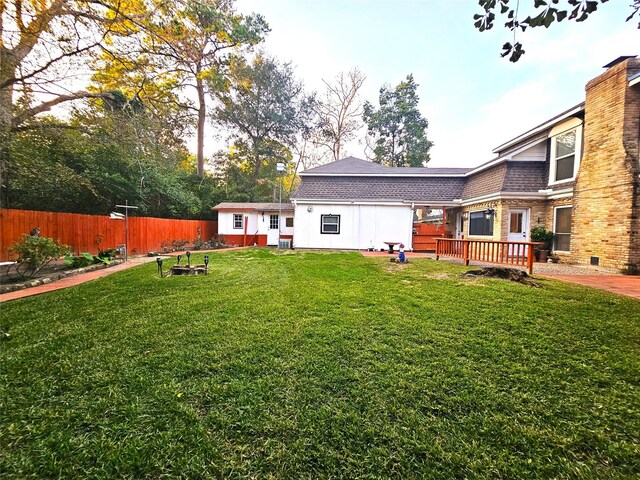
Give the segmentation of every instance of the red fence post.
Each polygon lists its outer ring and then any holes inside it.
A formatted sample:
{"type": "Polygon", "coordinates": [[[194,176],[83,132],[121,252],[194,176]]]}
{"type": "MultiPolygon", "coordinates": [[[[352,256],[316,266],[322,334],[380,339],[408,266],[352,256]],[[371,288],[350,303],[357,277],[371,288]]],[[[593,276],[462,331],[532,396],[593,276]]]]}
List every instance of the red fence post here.
{"type": "Polygon", "coordinates": [[[248,216],[245,216],[244,219],[244,228],[243,243],[242,247],[246,246],[247,242],[247,232],[248,220],[248,216]]]}

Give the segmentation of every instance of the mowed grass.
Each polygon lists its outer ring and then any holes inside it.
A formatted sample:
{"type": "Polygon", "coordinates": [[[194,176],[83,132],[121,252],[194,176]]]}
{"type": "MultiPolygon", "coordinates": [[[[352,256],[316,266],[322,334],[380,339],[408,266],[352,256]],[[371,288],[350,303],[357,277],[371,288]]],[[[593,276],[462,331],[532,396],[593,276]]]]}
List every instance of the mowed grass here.
{"type": "Polygon", "coordinates": [[[0,305],[0,327],[8,329],[12,339],[0,342],[0,478],[13,478],[535,478],[640,478],[640,301],[544,279],[540,289],[498,280],[460,278],[465,268],[443,262],[417,260],[406,266],[389,264],[386,258],[364,258],[356,253],[282,253],[261,249],[211,254],[210,276],[158,278],[155,264],[129,270],[78,287],[0,305]]]}

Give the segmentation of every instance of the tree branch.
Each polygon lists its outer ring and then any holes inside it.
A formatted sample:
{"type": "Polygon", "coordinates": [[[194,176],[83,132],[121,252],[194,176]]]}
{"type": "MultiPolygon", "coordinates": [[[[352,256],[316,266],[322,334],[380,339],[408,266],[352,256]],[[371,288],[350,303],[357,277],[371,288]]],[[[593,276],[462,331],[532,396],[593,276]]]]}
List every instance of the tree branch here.
{"type": "Polygon", "coordinates": [[[12,130],[18,127],[27,120],[39,114],[50,110],[57,105],[65,102],[85,98],[99,98],[117,100],[113,94],[107,93],[92,93],[85,91],[79,91],[74,93],[66,95],[61,95],[54,99],[42,103],[34,107],[30,108],[15,116],[12,122],[12,130]]]}

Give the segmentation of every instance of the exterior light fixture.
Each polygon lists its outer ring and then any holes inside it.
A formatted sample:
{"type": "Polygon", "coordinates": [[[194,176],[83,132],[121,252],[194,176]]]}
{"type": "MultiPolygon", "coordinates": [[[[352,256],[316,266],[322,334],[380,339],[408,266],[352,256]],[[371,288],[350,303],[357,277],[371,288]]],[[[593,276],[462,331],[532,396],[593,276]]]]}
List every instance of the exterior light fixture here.
{"type": "Polygon", "coordinates": [[[205,271],[205,275],[208,274],[208,267],[209,259],[209,255],[205,255],[204,257],[205,271]]]}
{"type": "Polygon", "coordinates": [[[180,263],[182,256],[180,253],[178,256],[177,254],[177,261],[176,265],[180,265],[180,263]]]}
{"type": "Polygon", "coordinates": [[[192,252],[188,251],[186,253],[188,265],[190,268],[190,259],[191,253],[192,252]]]}
{"type": "Polygon", "coordinates": [[[161,277],[163,277],[163,273],[162,268],[163,259],[160,257],[159,256],[156,260],[158,267],[158,271],[161,277]]]}

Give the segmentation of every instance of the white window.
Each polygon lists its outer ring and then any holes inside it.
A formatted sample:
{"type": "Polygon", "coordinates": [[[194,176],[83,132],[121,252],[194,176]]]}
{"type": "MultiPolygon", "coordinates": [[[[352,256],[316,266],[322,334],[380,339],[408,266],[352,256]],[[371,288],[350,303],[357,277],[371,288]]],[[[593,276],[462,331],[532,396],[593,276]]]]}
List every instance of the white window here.
{"type": "Polygon", "coordinates": [[[241,214],[234,214],[233,217],[233,228],[236,229],[242,229],[243,227],[243,215],[241,214]]]}
{"type": "Polygon", "coordinates": [[[279,227],[279,217],[276,213],[276,215],[272,214],[271,216],[270,214],[270,219],[269,228],[272,229],[278,229],[279,227]]]}
{"type": "Polygon", "coordinates": [[[563,207],[556,207],[554,211],[554,251],[566,252],[570,252],[571,229],[572,215],[572,206],[565,206],[563,207]]]}
{"type": "Polygon", "coordinates": [[[493,236],[493,228],[495,212],[491,210],[470,212],[469,217],[469,235],[480,236],[493,236]]]}
{"type": "Polygon", "coordinates": [[[340,234],[340,215],[321,215],[321,234],[340,234]]]}
{"type": "Polygon", "coordinates": [[[572,180],[576,177],[580,163],[581,143],[581,138],[582,130],[581,125],[577,127],[563,131],[551,137],[550,156],[550,167],[549,184],[553,184],[572,180]]]}

